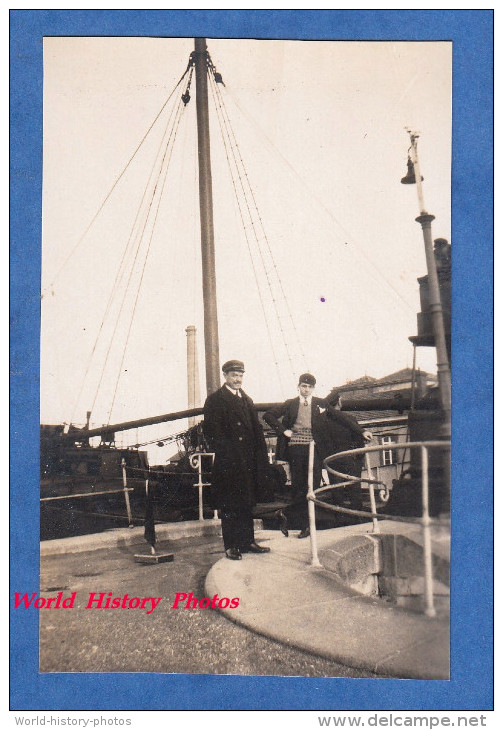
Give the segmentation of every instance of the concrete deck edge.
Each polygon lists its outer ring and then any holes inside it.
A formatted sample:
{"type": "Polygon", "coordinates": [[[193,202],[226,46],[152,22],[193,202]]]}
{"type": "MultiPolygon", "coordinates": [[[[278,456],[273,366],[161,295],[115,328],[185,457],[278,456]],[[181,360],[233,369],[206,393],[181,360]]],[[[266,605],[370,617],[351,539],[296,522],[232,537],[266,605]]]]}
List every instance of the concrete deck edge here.
{"type": "MultiPolygon", "coordinates": [[[[148,545],[144,537],[144,526],[137,527],[113,529],[102,533],[42,541],[40,545],[40,557],[55,555],[83,552],[125,546],[139,545],[144,547],[147,552],[148,545]]],[[[191,521],[175,523],[161,523],[155,525],[157,543],[190,537],[209,536],[213,535],[217,537],[221,535],[221,524],[219,519],[214,519],[201,521],[191,521]]],[[[256,530],[262,529],[262,520],[254,520],[256,530]]]]}
{"type": "MultiPolygon", "coordinates": [[[[416,636],[412,631],[408,640],[398,640],[399,631],[388,631],[386,639],[389,646],[389,653],[375,662],[370,659],[364,645],[356,647],[343,640],[335,646],[318,647],[311,639],[308,632],[293,634],[283,622],[269,621],[267,611],[260,615],[255,612],[249,614],[221,608],[220,612],[230,620],[254,632],[265,636],[287,646],[295,646],[303,651],[356,668],[402,679],[448,680],[450,672],[449,661],[449,630],[448,621],[437,619],[428,619],[417,613],[417,626],[424,628],[424,621],[431,622],[431,636],[427,638],[418,631],[416,636]],[[418,649],[420,657],[415,656],[418,649]]],[[[376,623],[375,616],[366,618],[366,611],[372,604],[372,612],[389,611],[389,606],[381,606],[367,597],[354,592],[350,601],[340,601],[340,606],[346,615],[353,610],[360,620],[376,623]]],[[[222,584],[221,574],[235,564],[224,558],[214,565],[206,577],[205,586],[206,595],[211,596],[215,593],[227,596],[226,589],[222,584]]],[[[330,599],[334,602],[333,624],[337,624],[337,600],[348,596],[348,588],[333,581],[330,585],[330,599]]],[[[397,626],[406,620],[410,623],[415,617],[413,613],[400,608],[392,609],[397,626]]],[[[286,604],[289,599],[292,610],[299,610],[297,598],[284,594],[286,604]]],[[[241,594],[251,589],[249,583],[243,582],[241,594]]],[[[347,528],[339,528],[341,538],[348,536],[347,528]]],[[[306,575],[314,575],[310,566],[306,564],[306,575]]],[[[353,532],[355,537],[361,534],[363,525],[353,532]]],[[[265,567],[256,562],[257,572],[265,567]]],[[[310,619],[306,608],[306,621],[310,619]]],[[[267,557],[274,559],[274,552],[267,557]]],[[[323,568],[316,568],[319,573],[323,568]]]]}

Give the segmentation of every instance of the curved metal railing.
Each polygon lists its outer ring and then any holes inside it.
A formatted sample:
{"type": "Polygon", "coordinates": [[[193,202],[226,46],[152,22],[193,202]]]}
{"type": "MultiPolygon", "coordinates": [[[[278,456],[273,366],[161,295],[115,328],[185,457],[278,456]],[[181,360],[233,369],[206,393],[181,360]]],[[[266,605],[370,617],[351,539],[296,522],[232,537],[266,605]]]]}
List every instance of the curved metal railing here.
{"type": "Polygon", "coordinates": [[[425,580],[425,615],[436,616],[433,599],[433,579],[431,537],[431,529],[432,519],[429,512],[429,495],[428,450],[434,448],[450,450],[450,441],[431,441],[389,443],[349,450],[327,457],[324,461],[324,466],[328,472],[344,480],[335,484],[313,489],[314,441],[310,441],[309,454],[308,493],[308,505],[311,546],[311,566],[321,567],[318,555],[315,510],[315,505],[327,510],[372,518],[373,533],[379,533],[378,519],[383,519],[420,524],[422,528],[425,580]],[[381,480],[373,479],[369,457],[369,453],[385,450],[421,448],[421,490],[422,516],[417,518],[377,513],[374,490],[376,485],[383,485],[387,488],[381,480]],[[319,494],[343,487],[363,483],[369,483],[369,488],[371,511],[356,510],[326,503],[316,498],[319,494]],[[367,475],[358,477],[338,472],[329,464],[348,455],[352,456],[364,453],[367,475]]]}
{"type": "MultiPolygon", "coordinates": [[[[102,495],[119,494],[124,494],[128,525],[129,527],[133,527],[132,513],[130,503],[129,492],[135,491],[133,487],[128,487],[126,468],[126,460],[122,458],[121,463],[122,477],[110,477],[108,481],[117,481],[122,480],[122,488],[118,489],[99,490],[80,493],[74,493],[62,495],[45,497],[40,497],[40,502],[44,503],[47,502],[78,499],[92,497],[94,498],[102,495]]],[[[148,489],[148,478],[146,481],[146,489],[148,489]]]]}

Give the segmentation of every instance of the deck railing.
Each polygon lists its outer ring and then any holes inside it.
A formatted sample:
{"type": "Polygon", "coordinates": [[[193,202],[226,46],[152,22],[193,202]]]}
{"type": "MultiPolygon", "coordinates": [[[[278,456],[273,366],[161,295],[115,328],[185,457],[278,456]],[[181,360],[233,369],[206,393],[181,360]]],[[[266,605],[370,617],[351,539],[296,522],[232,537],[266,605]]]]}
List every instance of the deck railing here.
{"type": "MultiPolygon", "coordinates": [[[[71,493],[63,495],[44,497],[39,498],[41,503],[86,498],[95,498],[103,495],[120,494],[124,495],[128,524],[132,529],[133,524],[129,493],[134,491],[134,487],[128,487],[126,468],[126,462],[124,458],[121,461],[122,477],[109,477],[107,481],[122,481],[122,488],[90,491],[79,493],[71,493]]],[[[146,488],[148,491],[148,478],[146,481],[146,488]]]]}
{"type": "Polygon", "coordinates": [[[326,470],[344,481],[315,489],[313,482],[314,450],[314,441],[310,442],[309,453],[308,492],[308,508],[311,543],[311,564],[315,567],[321,567],[318,554],[315,509],[315,505],[327,510],[372,518],[372,533],[379,533],[379,519],[421,524],[423,537],[425,615],[432,617],[436,615],[433,594],[433,578],[431,536],[431,526],[433,522],[429,510],[429,475],[428,471],[429,449],[439,448],[445,451],[450,449],[450,441],[426,441],[376,445],[340,452],[326,458],[323,463],[326,470]],[[378,485],[387,489],[381,480],[373,479],[370,465],[369,454],[376,451],[405,448],[419,448],[421,452],[421,492],[422,516],[417,518],[377,513],[374,488],[378,485]],[[371,511],[356,510],[326,503],[316,497],[320,494],[347,486],[360,484],[364,482],[368,483],[371,511]],[[354,456],[362,453],[365,457],[367,475],[358,477],[337,471],[330,465],[335,461],[346,456],[354,456]]]}
{"type": "MultiPolygon", "coordinates": [[[[211,457],[210,469],[212,465],[216,454],[209,452],[196,452],[191,455],[189,460],[192,468],[198,471],[198,482],[193,485],[199,489],[199,495],[198,506],[199,514],[198,518],[200,522],[204,520],[203,489],[204,487],[211,486],[211,482],[203,482],[203,475],[204,471],[202,465],[203,457],[211,457]]],[[[217,510],[214,510],[213,518],[218,520],[218,515],[217,510]]]]}

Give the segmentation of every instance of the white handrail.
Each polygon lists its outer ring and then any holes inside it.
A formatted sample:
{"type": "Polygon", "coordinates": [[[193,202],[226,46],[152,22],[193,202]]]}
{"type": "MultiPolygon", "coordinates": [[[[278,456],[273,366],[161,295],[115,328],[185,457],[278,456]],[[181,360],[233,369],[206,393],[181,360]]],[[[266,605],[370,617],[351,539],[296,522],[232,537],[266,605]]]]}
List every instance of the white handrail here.
{"type": "Polygon", "coordinates": [[[311,549],[311,566],[321,566],[318,556],[315,511],[316,504],[322,508],[358,515],[362,514],[362,510],[355,510],[328,505],[317,499],[315,495],[346,485],[367,482],[369,486],[373,532],[379,533],[378,519],[388,517],[377,513],[374,492],[374,485],[383,483],[372,477],[369,456],[370,452],[389,450],[417,448],[421,448],[421,473],[422,517],[415,519],[394,516],[394,520],[421,523],[423,535],[423,550],[425,581],[424,591],[425,607],[425,615],[433,618],[436,614],[434,603],[431,537],[431,528],[432,520],[429,513],[429,495],[428,448],[435,448],[450,449],[450,441],[442,441],[407,442],[393,444],[389,443],[343,451],[328,457],[324,460],[324,467],[332,474],[347,481],[334,485],[326,486],[315,490],[313,483],[314,451],[314,442],[310,442],[308,481],[308,505],[310,525],[311,549]],[[329,463],[345,456],[364,453],[367,473],[367,477],[354,477],[337,471],[328,465],[329,463]]]}
{"type": "MultiPolygon", "coordinates": [[[[376,506],[374,489],[374,485],[372,481],[369,481],[369,488],[370,500],[372,516],[373,528],[373,533],[379,533],[380,531],[378,520],[376,516],[376,506]]],[[[370,462],[369,454],[367,451],[365,454],[365,462],[368,476],[369,480],[372,478],[372,472],[370,462]]]]}
{"type": "Polygon", "coordinates": [[[422,518],[424,549],[425,591],[425,614],[430,617],[434,617],[436,614],[434,606],[433,591],[433,577],[432,562],[431,539],[431,519],[429,513],[429,495],[428,472],[428,449],[424,446],[421,447],[422,491],[422,518]]]}
{"type": "Polygon", "coordinates": [[[315,494],[313,481],[314,453],[315,443],[312,439],[309,444],[308,480],[308,512],[310,533],[311,549],[311,553],[312,557],[311,564],[314,567],[322,567],[318,557],[317,544],[316,519],[315,516],[315,505],[313,500],[315,494]]]}

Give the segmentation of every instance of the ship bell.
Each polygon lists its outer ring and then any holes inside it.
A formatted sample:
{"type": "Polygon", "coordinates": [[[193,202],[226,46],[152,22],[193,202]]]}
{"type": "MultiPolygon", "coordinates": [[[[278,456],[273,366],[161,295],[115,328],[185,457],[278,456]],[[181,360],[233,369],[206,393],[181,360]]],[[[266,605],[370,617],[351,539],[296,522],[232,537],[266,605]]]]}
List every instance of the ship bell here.
{"type": "MultiPolygon", "coordinates": [[[[401,184],[415,184],[416,180],[413,162],[409,155],[407,163],[407,175],[401,178],[401,184]]],[[[421,176],[421,182],[425,179],[421,176]]]]}

